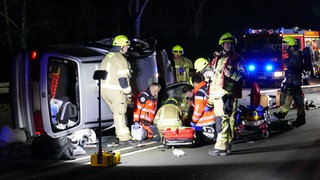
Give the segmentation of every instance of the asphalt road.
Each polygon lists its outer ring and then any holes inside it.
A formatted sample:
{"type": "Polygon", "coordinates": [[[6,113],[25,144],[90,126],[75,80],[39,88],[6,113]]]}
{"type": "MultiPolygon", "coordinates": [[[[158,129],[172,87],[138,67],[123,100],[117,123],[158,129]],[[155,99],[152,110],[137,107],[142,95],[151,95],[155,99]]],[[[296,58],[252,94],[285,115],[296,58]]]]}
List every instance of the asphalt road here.
{"type": "MultiPolygon", "coordinates": [[[[319,120],[320,112],[319,108],[307,111],[307,124],[298,128],[291,129],[286,122],[279,122],[274,119],[270,119],[270,138],[264,138],[256,131],[247,131],[242,134],[238,140],[234,143],[232,153],[227,156],[212,156],[208,155],[208,150],[214,146],[212,145],[197,147],[176,147],[175,149],[182,150],[185,154],[178,157],[174,155],[172,148],[161,148],[157,143],[147,140],[143,146],[136,148],[128,146],[109,147],[112,138],[106,137],[103,140],[103,150],[107,151],[112,150],[117,150],[121,152],[121,158],[120,163],[112,167],[90,167],[90,154],[97,152],[97,147],[86,148],[88,154],[80,156],[75,160],[62,161],[26,159],[11,162],[1,163],[0,170],[1,174],[0,179],[57,179],[61,178],[66,179],[131,179],[135,180],[150,179],[181,179],[185,180],[212,179],[216,180],[224,179],[273,180],[291,179],[296,180],[305,179],[312,180],[320,179],[320,122],[319,120]]],[[[306,98],[314,101],[314,105],[320,105],[319,88],[311,88],[307,90],[306,98]]],[[[297,111],[293,108],[285,119],[294,119],[297,111]]],[[[248,103],[248,96],[238,103],[248,103]]],[[[271,114],[279,109],[275,108],[270,110],[271,114]]],[[[244,94],[249,92],[247,89],[244,94]]]]}

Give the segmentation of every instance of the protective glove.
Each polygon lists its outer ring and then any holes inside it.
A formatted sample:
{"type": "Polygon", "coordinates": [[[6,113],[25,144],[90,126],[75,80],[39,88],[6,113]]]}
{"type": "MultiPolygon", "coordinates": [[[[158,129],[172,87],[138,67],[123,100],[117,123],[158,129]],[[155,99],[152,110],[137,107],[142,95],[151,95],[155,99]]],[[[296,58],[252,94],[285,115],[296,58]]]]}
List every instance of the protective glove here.
{"type": "Polygon", "coordinates": [[[126,96],[127,103],[128,107],[132,108],[133,110],[134,106],[134,103],[132,97],[132,95],[130,94],[126,96]]]}
{"type": "Polygon", "coordinates": [[[197,126],[194,122],[190,122],[190,124],[195,131],[202,131],[202,127],[201,126],[197,126]]]}
{"type": "Polygon", "coordinates": [[[205,112],[211,111],[213,108],[214,107],[211,107],[205,106],[204,111],[205,112]]]}
{"type": "Polygon", "coordinates": [[[127,95],[126,96],[127,102],[128,104],[132,103],[132,96],[133,95],[129,94],[127,95]]]}

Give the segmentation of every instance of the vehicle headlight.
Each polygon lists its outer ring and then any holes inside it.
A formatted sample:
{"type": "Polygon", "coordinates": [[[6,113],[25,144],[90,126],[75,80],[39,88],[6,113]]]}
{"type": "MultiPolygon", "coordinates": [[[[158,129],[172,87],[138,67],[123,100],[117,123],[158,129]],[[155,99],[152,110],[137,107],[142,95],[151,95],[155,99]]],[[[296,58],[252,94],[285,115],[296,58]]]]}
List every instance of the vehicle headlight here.
{"type": "Polygon", "coordinates": [[[280,78],[278,77],[284,77],[284,73],[281,71],[277,71],[275,72],[274,73],[274,77],[280,78]]]}

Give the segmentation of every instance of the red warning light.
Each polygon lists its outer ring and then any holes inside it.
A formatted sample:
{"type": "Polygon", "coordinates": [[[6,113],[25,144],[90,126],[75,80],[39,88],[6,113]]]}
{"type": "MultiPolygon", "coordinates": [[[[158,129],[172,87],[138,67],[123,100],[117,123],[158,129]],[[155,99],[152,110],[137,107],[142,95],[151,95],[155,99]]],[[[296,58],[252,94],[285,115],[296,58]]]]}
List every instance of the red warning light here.
{"type": "Polygon", "coordinates": [[[31,55],[31,59],[34,60],[37,58],[37,51],[32,51],[31,55]]]}

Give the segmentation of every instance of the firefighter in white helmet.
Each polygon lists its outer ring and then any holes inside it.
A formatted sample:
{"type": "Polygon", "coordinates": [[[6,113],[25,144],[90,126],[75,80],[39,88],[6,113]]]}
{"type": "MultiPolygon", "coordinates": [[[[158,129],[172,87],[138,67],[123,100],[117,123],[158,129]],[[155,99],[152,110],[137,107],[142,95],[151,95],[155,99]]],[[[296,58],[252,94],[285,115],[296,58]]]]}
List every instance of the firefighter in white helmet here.
{"type": "Polygon", "coordinates": [[[109,107],[113,114],[115,129],[115,133],[118,139],[117,143],[126,142],[132,142],[132,137],[131,137],[129,129],[126,124],[126,118],[127,104],[131,99],[131,92],[132,90],[130,84],[131,72],[131,68],[130,64],[126,58],[126,54],[128,50],[130,43],[129,39],[124,35],[119,35],[114,38],[113,43],[113,48],[106,55],[103,59],[101,63],[101,69],[107,71],[107,75],[106,79],[101,81],[101,87],[102,97],[109,107]]]}
{"type": "Polygon", "coordinates": [[[183,56],[184,52],[183,48],[179,45],[175,45],[172,49],[173,59],[175,68],[176,78],[176,82],[187,81],[189,80],[189,73],[190,69],[193,69],[193,64],[191,60],[183,56]]]}
{"type": "Polygon", "coordinates": [[[245,68],[245,64],[243,58],[238,54],[234,52],[234,45],[236,44],[236,40],[233,35],[229,33],[225,33],[220,37],[219,41],[219,45],[222,49],[218,52],[215,52],[215,57],[212,62],[213,74],[211,78],[209,98],[205,112],[206,111],[214,107],[214,111],[216,116],[216,126],[218,134],[214,148],[210,149],[208,153],[211,155],[226,155],[231,149],[231,144],[234,137],[234,130],[235,116],[237,104],[237,99],[242,97],[242,84],[247,75],[245,68]],[[220,121],[222,126],[217,125],[220,121]]]}

